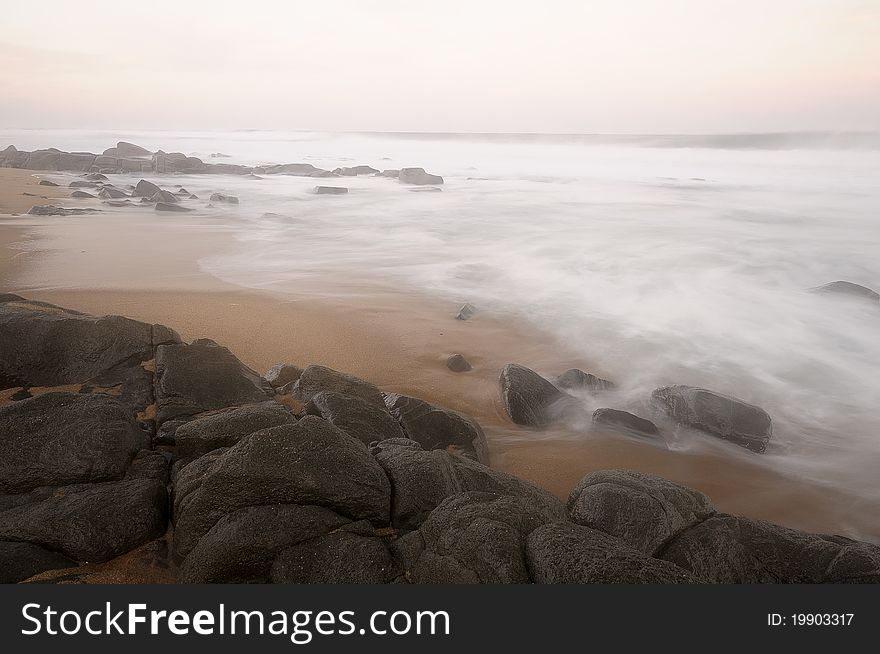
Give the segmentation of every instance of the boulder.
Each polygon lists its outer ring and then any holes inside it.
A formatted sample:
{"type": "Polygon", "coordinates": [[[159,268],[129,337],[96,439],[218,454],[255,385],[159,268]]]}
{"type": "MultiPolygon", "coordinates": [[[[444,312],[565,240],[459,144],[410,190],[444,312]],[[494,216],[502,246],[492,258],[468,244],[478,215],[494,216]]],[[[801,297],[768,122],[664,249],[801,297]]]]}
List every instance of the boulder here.
{"type": "Polygon", "coordinates": [[[212,202],[220,202],[230,204],[239,204],[239,198],[235,196],[217,192],[212,193],[209,199],[212,202]]]}
{"type": "Polygon", "coordinates": [[[656,555],[691,572],[701,581],[712,583],[880,583],[880,546],[852,540],[838,536],[823,536],[797,531],[762,521],[723,514],[717,514],[679,533],[656,555]]]}
{"type": "Polygon", "coordinates": [[[880,302],[880,294],[870,288],[848,281],[834,281],[822,286],[812,289],[812,291],[817,293],[838,295],[865,300],[872,303],[876,303],[880,302]]]}
{"type": "Polygon", "coordinates": [[[121,479],[137,451],[149,445],[149,438],[136,424],[130,411],[115,398],[101,394],[82,394],[55,392],[40,395],[0,407],[0,493],[22,493],[41,486],[60,486],[74,483],[107,481],[121,479]]]}
{"type": "Polygon", "coordinates": [[[296,399],[305,404],[315,395],[322,391],[329,391],[344,395],[356,397],[380,409],[385,409],[385,401],[382,394],[376,386],[358,378],[323,366],[312,365],[305,368],[295,383],[290,387],[285,387],[281,392],[289,392],[296,399]]]}
{"type": "Polygon", "coordinates": [[[105,185],[98,194],[100,198],[107,199],[120,199],[130,197],[125,191],[109,185],[105,185]]]}
{"type": "Polygon", "coordinates": [[[404,435],[399,424],[386,409],[367,402],[360,398],[329,391],[322,391],[312,396],[305,406],[304,414],[320,416],[345,433],[367,445],[374,442],[394,438],[402,438],[404,435]]]}
{"type": "Polygon", "coordinates": [[[542,525],[555,521],[559,516],[543,507],[533,506],[529,499],[482,492],[467,492],[448,497],[435,508],[417,530],[406,535],[395,545],[403,561],[407,576],[413,583],[531,583],[526,557],[526,541],[529,534],[542,525]]]}
{"type": "Polygon", "coordinates": [[[453,372],[467,372],[473,369],[471,365],[462,354],[455,354],[448,357],[446,364],[447,368],[453,372]]]}
{"type": "Polygon", "coordinates": [[[224,410],[206,416],[197,418],[178,427],[174,434],[177,455],[183,458],[196,458],[214,449],[229,447],[237,443],[246,436],[261,430],[293,422],[295,417],[288,407],[274,401],[268,401],[260,403],[224,410]]]}
{"type": "Polygon", "coordinates": [[[659,436],[659,430],[653,422],[625,411],[608,408],[600,408],[593,413],[592,418],[594,424],[619,428],[627,432],[634,432],[640,435],[645,435],[651,437],[655,437],[659,436]]]}
{"type": "Polygon", "coordinates": [[[270,368],[264,375],[264,379],[274,388],[278,389],[286,385],[296,382],[302,374],[303,370],[297,366],[291,364],[277,363],[270,368]]]}
{"type": "Polygon", "coordinates": [[[616,387],[612,382],[602,379],[592,374],[584,372],[578,369],[569,369],[556,379],[556,384],[560,389],[578,392],[582,391],[592,393],[612,390],[616,387]]]}
{"type": "Polygon", "coordinates": [[[427,173],[423,168],[415,167],[408,168],[403,168],[399,170],[398,178],[401,183],[419,185],[439,185],[444,183],[443,177],[427,173]]]}
{"type": "Polygon", "coordinates": [[[78,561],[101,562],[122,554],[162,535],[166,531],[167,517],[167,498],[165,486],[157,480],[136,479],[94,484],[80,484],[55,488],[51,495],[0,512],[0,541],[9,540],[33,543],[78,561]]]}
{"type": "Polygon", "coordinates": [[[0,541],[0,583],[5,584],[16,583],[48,570],[73,567],[77,565],[75,561],[63,555],[28,542],[20,542],[0,541]]]}
{"type": "Polygon", "coordinates": [[[571,492],[567,505],[570,520],[577,524],[599,530],[619,539],[632,548],[652,556],[673,536],[711,516],[715,510],[710,500],[702,493],[659,477],[626,470],[603,470],[587,474],[571,492]]]}
{"type": "Polygon", "coordinates": [[[445,450],[424,450],[417,442],[407,439],[396,439],[381,442],[371,449],[373,454],[391,481],[392,497],[392,523],[395,528],[409,530],[417,528],[434,509],[446,498],[466,491],[481,491],[522,498],[543,514],[565,518],[565,511],[558,499],[548,492],[510,475],[492,469],[471,459],[453,454],[445,450]]]}
{"type": "Polygon", "coordinates": [[[263,402],[273,395],[273,390],[257,373],[243,365],[229,350],[211,341],[197,341],[190,345],[182,344],[159,345],[156,349],[155,397],[158,409],[157,418],[160,423],[167,420],[233,406],[263,402]]]}
{"type": "Polygon", "coordinates": [[[771,418],[763,409],[733,397],[700,388],[682,385],[674,385],[656,389],[652,394],[652,403],[679,423],[707,432],[758,453],[763,453],[772,434],[771,418]]]}
{"type": "Polygon", "coordinates": [[[150,202],[159,202],[167,204],[174,204],[179,202],[179,198],[172,193],[168,191],[163,190],[159,190],[153,194],[150,198],[150,202]]]}
{"type": "Polygon", "coordinates": [[[514,423],[525,426],[544,427],[557,419],[573,406],[573,398],[560,390],[549,381],[528,368],[517,364],[508,364],[502,369],[500,380],[501,398],[508,415],[514,423]]]}
{"type": "Polygon", "coordinates": [[[699,581],[685,570],[669,562],[650,557],[639,551],[628,546],[622,541],[597,530],[571,523],[558,522],[544,525],[536,529],[528,536],[526,548],[528,565],[535,582],[548,584],[599,583],[651,584],[695,583],[699,581]]]}
{"type": "Polygon", "coordinates": [[[70,196],[71,198],[86,199],[94,199],[97,197],[92,194],[85,191],[76,190],[72,192],[70,196]]]}
{"type": "Polygon", "coordinates": [[[397,394],[386,394],[385,403],[392,416],[398,420],[406,436],[417,442],[426,450],[440,449],[470,457],[488,466],[489,460],[488,445],[484,434],[478,423],[469,417],[419,399],[397,394]]]}
{"type": "Polygon", "coordinates": [[[314,189],[315,194],[321,195],[322,194],[328,194],[339,195],[348,193],[348,188],[343,187],[331,186],[316,186],[314,189]]]}
{"type": "Polygon", "coordinates": [[[247,506],[274,504],[293,504],[322,506],[352,520],[367,520],[378,526],[387,526],[390,516],[390,487],[388,478],[364,445],[320,418],[307,416],[299,421],[257,432],[215,456],[208,455],[182,468],[176,477],[174,499],[175,531],[174,549],[177,557],[185,557],[222,517],[247,506]]]}
{"type": "Polygon", "coordinates": [[[153,183],[143,179],[141,179],[135,186],[134,190],[132,192],[132,197],[143,197],[150,198],[154,196],[157,192],[161,191],[160,187],[153,183]]]}
{"type": "Polygon", "coordinates": [[[185,207],[178,204],[174,204],[162,202],[157,202],[155,205],[155,210],[165,212],[190,212],[194,210],[189,207],[185,207]]]}

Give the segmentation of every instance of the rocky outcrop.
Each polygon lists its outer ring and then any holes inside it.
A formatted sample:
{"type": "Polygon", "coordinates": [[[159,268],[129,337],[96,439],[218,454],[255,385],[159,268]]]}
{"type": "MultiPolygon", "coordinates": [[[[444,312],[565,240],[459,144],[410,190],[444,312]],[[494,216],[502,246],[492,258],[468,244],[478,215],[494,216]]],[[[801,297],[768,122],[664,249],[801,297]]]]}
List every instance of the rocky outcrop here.
{"type": "Polygon", "coordinates": [[[680,385],[659,388],[652,393],[652,403],[676,421],[687,426],[712,434],[758,453],[764,452],[772,434],[772,425],[770,416],[761,408],[733,397],[700,388],[680,385]]]}
{"type": "Polygon", "coordinates": [[[506,411],[513,422],[520,425],[536,427],[543,427],[558,419],[573,406],[573,398],[560,390],[549,381],[526,367],[516,364],[508,364],[502,369],[500,380],[501,398],[506,411]]]}
{"type": "Polygon", "coordinates": [[[401,183],[417,185],[440,185],[445,182],[441,176],[429,174],[423,168],[415,167],[399,169],[398,178],[401,183]]]}

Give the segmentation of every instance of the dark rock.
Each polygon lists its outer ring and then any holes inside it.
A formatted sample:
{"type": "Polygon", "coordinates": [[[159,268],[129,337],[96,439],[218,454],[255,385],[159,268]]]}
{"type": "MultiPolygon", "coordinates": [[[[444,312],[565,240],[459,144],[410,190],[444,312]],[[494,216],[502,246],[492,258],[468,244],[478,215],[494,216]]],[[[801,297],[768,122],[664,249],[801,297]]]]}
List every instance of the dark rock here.
{"type": "Polygon", "coordinates": [[[75,561],[63,555],[28,542],[17,542],[1,541],[0,546],[0,584],[16,583],[47,570],[72,567],[76,565],[75,561]]]}
{"type": "Polygon", "coordinates": [[[758,453],[763,452],[772,434],[771,418],[763,409],[733,397],[713,392],[705,389],[681,385],[674,385],[656,389],[652,394],[652,403],[678,422],[709,433],[730,441],[758,453]]]}
{"type": "Polygon", "coordinates": [[[597,530],[570,523],[559,522],[542,525],[527,537],[527,552],[528,566],[536,583],[607,583],[650,584],[697,583],[696,579],[687,571],[671,563],[650,557],[639,551],[629,547],[622,541],[597,530]]]}
{"type": "Polygon", "coordinates": [[[130,197],[126,192],[122,190],[112,186],[106,185],[101,190],[98,195],[102,198],[107,199],[120,199],[130,197]]]}
{"type": "Polygon", "coordinates": [[[570,519],[577,524],[597,529],[622,540],[629,546],[651,556],[675,535],[709,517],[715,510],[710,500],[702,493],[659,477],[625,470],[603,470],[587,474],[572,491],[567,504],[570,519]]]}
{"type": "Polygon", "coordinates": [[[132,461],[125,475],[125,480],[140,479],[155,480],[160,482],[164,487],[170,482],[170,468],[171,454],[163,451],[142,449],[138,452],[132,461]]]}
{"type": "Polygon", "coordinates": [[[72,192],[70,196],[71,198],[90,199],[94,199],[97,197],[92,194],[85,191],[81,191],[77,190],[72,192]]]}
{"type": "Polygon", "coordinates": [[[287,407],[275,401],[269,401],[225,410],[206,416],[197,418],[178,427],[174,435],[177,455],[184,458],[196,458],[214,449],[233,446],[246,436],[264,429],[281,425],[294,421],[295,417],[287,407]]]}
{"type": "Polygon", "coordinates": [[[392,497],[391,507],[393,527],[408,530],[416,528],[447,497],[469,491],[481,491],[523,498],[534,509],[546,515],[554,515],[561,519],[565,519],[565,511],[558,499],[548,492],[510,475],[494,470],[471,459],[455,455],[443,450],[425,451],[417,442],[407,439],[397,439],[381,442],[371,450],[391,481],[392,497]]]}
{"type": "Polygon", "coordinates": [[[83,482],[95,482],[121,479],[136,452],[150,444],[147,435],[139,429],[129,411],[115,398],[100,394],[46,393],[32,398],[19,401],[0,408],[0,493],[22,493],[40,486],[58,486],[83,482]]]}
{"type": "Polygon", "coordinates": [[[555,387],[552,383],[526,367],[516,364],[508,364],[502,369],[500,380],[501,398],[507,412],[513,422],[520,425],[539,427],[546,426],[558,418],[571,407],[573,398],[555,387]]]}
{"type": "Polygon", "coordinates": [[[350,436],[366,444],[391,438],[400,438],[404,435],[399,424],[384,407],[380,408],[359,398],[329,391],[323,391],[315,394],[306,404],[303,413],[321,417],[350,436]]]}
{"type": "Polygon", "coordinates": [[[317,194],[335,194],[333,195],[347,194],[349,189],[344,187],[328,186],[316,186],[313,191],[317,194]]]}
{"type": "Polygon", "coordinates": [[[156,348],[156,378],[155,391],[158,408],[157,418],[160,423],[166,420],[233,406],[263,402],[273,394],[271,387],[255,372],[245,366],[227,349],[211,342],[196,342],[190,345],[181,344],[161,345],[156,348]]]}
{"type": "Polygon", "coordinates": [[[659,436],[659,430],[653,422],[625,411],[608,408],[599,408],[593,414],[592,419],[594,424],[606,425],[614,427],[622,428],[623,430],[653,437],[659,436]]]}
{"type": "Polygon", "coordinates": [[[79,215],[93,213],[97,210],[93,209],[85,208],[68,208],[45,205],[37,205],[32,207],[27,213],[31,215],[46,216],[60,216],[79,215]]]}
{"type": "Polygon", "coordinates": [[[222,517],[247,506],[279,503],[323,506],[351,520],[366,519],[379,526],[387,525],[390,517],[390,487],[388,478],[364,445],[320,418],[308,415],[299,421],[254,433],[215,457],[210,454],[185,466],[176,477],[174,501],[175,529],[174,547],[177,556],[185,557],[222,517]]]}
{"type": "Polygon", "coordinates": [[[303,370],[297,366],[290,364],[278,363],[274,365],[265,373],[264,378],[272,387],[277,389],[297,381],[302,374],[303,370]]]}
{"type": "Polygon", "coordinates": [[[185,207],[178,204],[171,204],[163,202],[157,202],[155,205],[155,211],[174,212],[191,212],[193,209],[189,207],[185,207]]]}
{"type": "Polygon", "coordinates": [[[598,392],[612,390],[616,387],[612,382],[602,379],[592,374],[586,373],[578,369],[569,369],[557,378],[556,385],[561,389],[571,391],[598,392]]]}
{"type": "Polygon", "coordinates": [[[235,196],[217,192],[212,193],[209,199],[212,202],[221,202],[229,204],[239,204],[239,198],[235,196]]]}
{"type": "Polygon", "coordinates": [[[69,183],[68,188],[97,188],[100,184],[97,182],[85,180],[76,180],[69,183]]]}
{"type": "Polygon", "coordinates": [[[90,173],[85,175],[85,179],[93,181],[109,181],[106,175],[99,173],[90,173]]]}
{"type": "Polygon", "coordinates": [[[844,281],[834,281],[819,287],[812,289],[813,292],[827,294],[832,294],[862,299],[875,303],[880,302],[880,294],[869,288],[852,282],[844,281]]]}
{"type": "Polygon", "coordinates": [[[460,309],[456,315],[456,320],[467,320],[473,317],[476,313],[476,308],[469,304],[470,303],[465,303],[460,309]]]}
{"type": "Polygon", "coordinates": [[[165,533],[167,520],[167,498],[165,486],[157,480],[136,479],[96,484],[80,484],[55,488],[51,495],[33,502],[13,507],[0,513],[0,540],[24,541],[39,545],[79,561],[102,562],[131,550],[165,533]]]}
{"type": "Polygon", "coordinates": [[[376,386],[358,378],[323,366],[313,365],[307,367],[289,390],[292,396],[305,404],[316,394],[322,391],[328,391],[359,398],[372,405],[381,409],[385,410],[385,401],[382,394],[376,386]]]}
{"type": "Polygon", "coordinates": [[[716,515],[678,534],[656,555],[690,571],[701,581],[716,583],[880,583],[880,546],[835,536],[822,536],[797,531],[762,521],[722,514],[716,515]]]}
{"type": "Polygon", "coordinates": [[[484,433],[478,423],[472,419],[456,412],[435,405],[419,399],[396,394],[386,394],[385,403],[392,416],[398,420],[407,437],[419,443],[424,450],[440,449],[470,457],[488,466],[489,458],[488,447],[484,433]]]}
{"type": "Polygon", "coordinates": [[[143,197],[150,198],[154,196],[157,192],[161,191],[160,187],[153,183],[143,179],[141,179],[135,186],[134,190],[132,192],[132,197],[143,197]]]}
{"type": "Polygon", "coordinates": [[[44,180],[40,180],[39,185],[53,187],[57,187],[60,185],[56,183],[49,180],[42,179],[44,180]]]}
{"type": "Polygon", "coordinates": [[[417,530],[406,535],[395,545],[402,557],[408,578],[415,583],[530,583],[531,579],[525,554],[526,540],[529,534],[539,527],[559,518],[554,512],[533,506],[529,499],[482,492],[467,492],[447,498],[435,508],[417,530]]]}
{"type": "Polygon", "coordinates": [[[150,202],[159,202],[169,204],[174,204],[179,202],[179,198],[178,198],[172,193],[168,191],[163,190],[159,190],[150,197],[150,202]]]}
{"type": "Polygon", "coordinates": [[[467,372],[473,369],[471,365],[461,354],[453,354],[447,360],[446,365],[448,369],[454,372],[467,372]]]}
{"type": "Polygon", "coordinates": [[[406,184],[425,185],[441,185],[445,182],[441,176],[429,174],[422,168],[414,167],[400,169],[398,176],[399,181],[406,184]]]}

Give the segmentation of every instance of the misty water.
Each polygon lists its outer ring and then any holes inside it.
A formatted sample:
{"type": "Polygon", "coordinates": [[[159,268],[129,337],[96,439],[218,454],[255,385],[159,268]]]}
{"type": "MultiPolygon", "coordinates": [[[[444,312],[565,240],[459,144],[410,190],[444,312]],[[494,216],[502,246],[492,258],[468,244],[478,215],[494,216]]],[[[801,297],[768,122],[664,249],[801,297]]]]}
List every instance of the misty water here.
{"type": "MultiPolygon", "coordinates": [[[[121,137],[152,149],[177,150],[211,161],[249,164],[307,162],[325,168],[366,163],[378,169],[420,166],[446,179],[441,193],[418,190],[384,178],[367,177],[321,180],[276,175],[260,180],[223,176],[176,176],[173,181],[198,194],[221,189],[239,196],[241,204],[213,210],[236,233],[237,250],[200,261],[205,270],[227,281],[253,288],[308,287],[327,278],[369,280],[461,302],[537,327],[548,339],[582,355],[621,386],[616,405],[643,414],[652,388],[672,383],[704,386],[763,406],[773,417],[774,436],[764,457],[736,451],[783,470],[880,498],[880,304],[812,293],[808,289],[835,280],[850,280],[880,290],[880,148],[875,137],[837,139],[832,136],[741,138],[486,137],[258,132],[195,133],[50,130],[0,132],[0,139],[24,149],[50,146],[99,152],[121,137]],[[311,192],[316,183],[349,187],[348,196],[317,196],[311,192]]],[[[687,450],[693,441],[683,435],[670,446],[687,450]]]]}

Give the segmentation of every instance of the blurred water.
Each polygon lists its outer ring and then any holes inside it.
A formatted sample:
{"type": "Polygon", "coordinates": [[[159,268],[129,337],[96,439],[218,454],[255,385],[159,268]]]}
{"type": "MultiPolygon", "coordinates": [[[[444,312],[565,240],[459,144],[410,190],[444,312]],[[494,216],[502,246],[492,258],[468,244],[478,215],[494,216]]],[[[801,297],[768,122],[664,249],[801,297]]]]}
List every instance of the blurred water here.
{"type": "Polygon", "coordinates": [[[177,176],[174,181],[199,194],[222,189],[240,196],[241,205],[216,209],[236,229],[239,250],[200,262],[207,271],[229,281],[251,287],[302,286],[326,276],[374,279],[473,304],[530,322],[605,370],[622,386],[622,402],[637,408],[655,386],[671,383],[702,385],[762,405],[774,418],[774,437],[768,456],[778,456],[807,477],[846,485],[864,494],[880,495],[875,473],[880,457],[880,306],[805,292],[811,287],[842,278],[880,290],[880,150],[871,138],[739,139],[567,137],[492,137],[248,132],[206,133],[79,131],[0,131],[0,140],[27,149],[50,146],[99,152],[120,137],[153,149],[178,150],[210,160],[212,151],[231,155],[214,161],[245,163],[309,162],[324,168],[367,163],[379,169],[418,165],[446,179],[441,193],[417,192],[390,179],[368,177],[322,180],[274,176],[262,180],[208,176],[177,176]],[[347,196],[317,196],[309,192],[316,183],[348,186],[347,196]]]}

